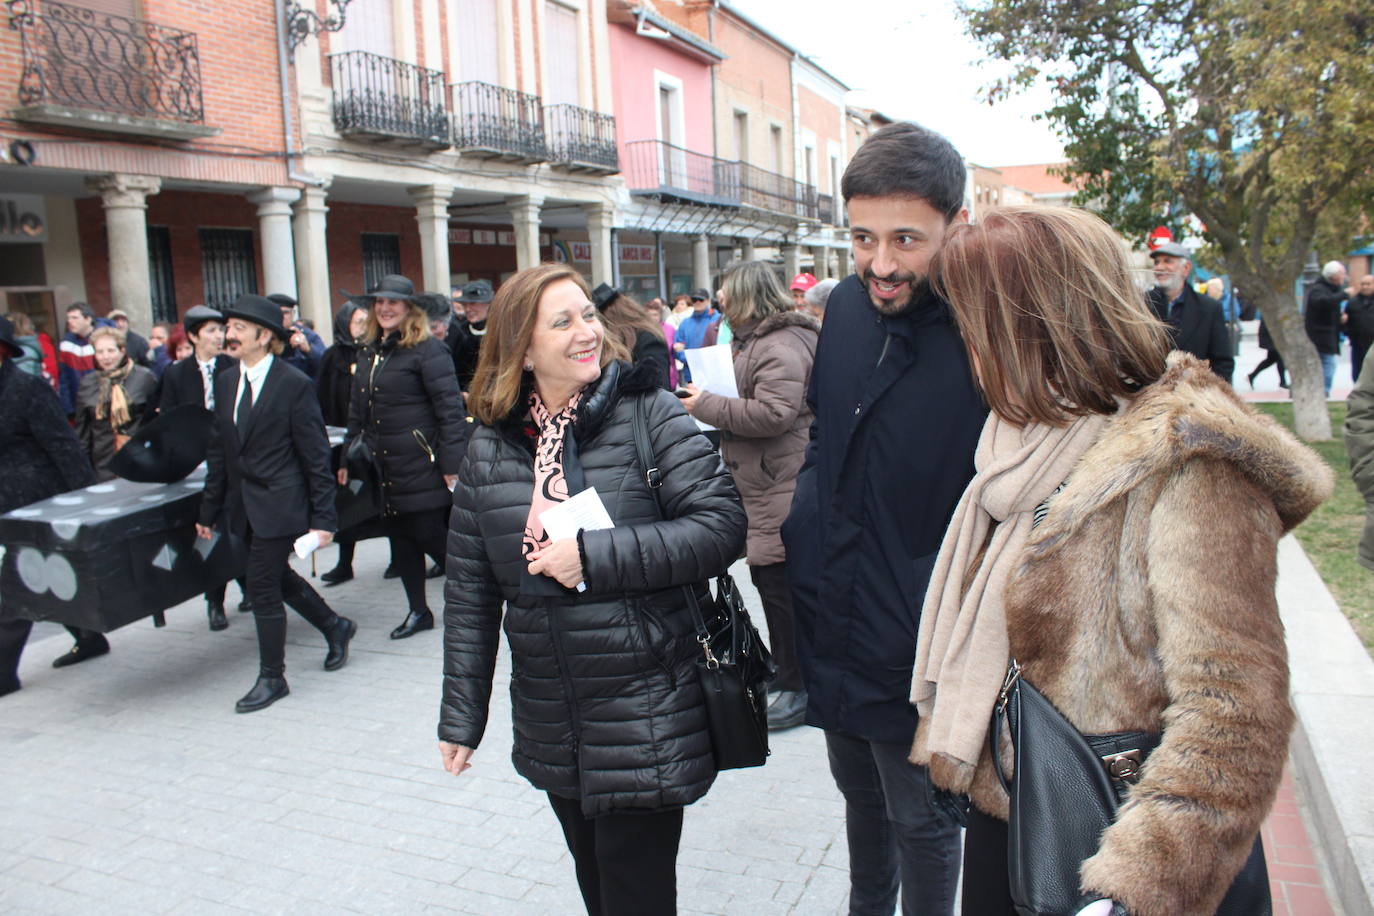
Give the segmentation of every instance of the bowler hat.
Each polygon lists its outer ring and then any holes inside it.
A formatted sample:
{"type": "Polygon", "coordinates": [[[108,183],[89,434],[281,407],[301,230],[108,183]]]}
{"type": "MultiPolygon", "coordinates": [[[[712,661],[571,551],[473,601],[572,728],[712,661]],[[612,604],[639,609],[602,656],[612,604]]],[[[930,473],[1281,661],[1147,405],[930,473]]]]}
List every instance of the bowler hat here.
{"type": "Polygon", "coordinates": [[[294,308],[298,305],[298,301],[294,298],[286,294],[278,293],[272,293],[265,298],[283,308],[294,308]]]}
{"type": "Polygon", "coordinates": [[[283,326],[281,312],[279,305],[264,297],[253,294],[243,294],[238,297],[230,307],[221,310],[225,318],[238,318],[267,328],[284,341],[289,339],[291,332],[283,326]]]}
{"type": "Polygon", "coordinates": [[[1179,243],[1175,242],[1166,242],[1149,251],[1149,255],[1152,259],[1157,256],[1162,255],[1166,255],[1191,260],[1193,256],[1191,252],[1179,243]]]}
{"type": "Polygon", "coordinates": [[[108,466],[113,473],[126,480],[148,483],[172,483],[184,478],[206,458],[214,417],[210,411],[197,404],[184,404],[161,413],[151,422],[143,426],[110,460],[108,466]]]}
{"type": "Polygon", "coordinates": [[[617,288],[605,283],[600,283],[593,292],[592,299],[598,311],[603,311],[616,299],[621,295],[621,291],[617,288]]]}
{"type": "MultiPolygon", "coordinates": [[[[409,279],[401,275],[384,275],[376,285],[362,296],[367,299],[369,308],[374,300],[379,297],[393,299],[406,302],[413,302],[416,297],[414,283],[409,279]]],[[[345,291],[344,295],[350,295],[345,291]]]]}
{"type": "Polygon", "coordinates": [[[15,340],[12,322],[8,317],[0,315],[0,345],[9,348],[9,358],[17,359],[24,356],[25,352],[15,340]]]}
{"type": "Polygon", "coordinates": [[[468,282],[462,288],[462,296],[460,301],[465,304],[470,302],[483,303],[489,303],[494,299],[493,289],[490,281],[483,279],[468,282]]]}
{"type": "Polygon", "coordinates": [[[182,323],[187,335],[194,335],[204,323],[214,321],[222,324],[226,321],[224,314],[219,311],[203,305],[197,305],[190,308],[183,317],[182,323]]]}
{"type": "Polygon", "coordinates": [[[690,294],[691,301],[710,301],[711,297],[710,293],[705,289],[697,289],[690,294]]]}

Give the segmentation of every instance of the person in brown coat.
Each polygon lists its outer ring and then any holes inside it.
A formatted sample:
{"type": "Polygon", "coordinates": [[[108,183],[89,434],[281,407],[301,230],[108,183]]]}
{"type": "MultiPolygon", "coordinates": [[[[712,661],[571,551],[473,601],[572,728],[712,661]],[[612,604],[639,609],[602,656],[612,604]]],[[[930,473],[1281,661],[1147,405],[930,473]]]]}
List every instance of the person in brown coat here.
{"type": "MultiPolygon", "coordinates": [[[[1331,493],[1329,466],[1276,422],[1251,410],[1204,362],[1183,352],[1167,354],[1167,327],[1145,310],[1113,231],[1094,215],[1070,208],[1008,207],[952,232],[933,265],[932,282],[950,304],[991,411],[978,445],[976,468],[942,544],[922,611],[912,693],[920,718],[911,759],[926,764],[936,786],[971,797],[965,845],[963,913],[1012,913],[1008,865],[1007,800],[992,767],[988,723],[1010,658],[1019,662],[1022,674],[1084,735],[1143,732],[1159,737],[1127,791],[1118,816],[1080,868],[1080,916],[1122,912],[1137,916],[1202,916],[1219,912],[1268,913],[1268,885],[1257,837],[1283,774],[1292,722],[1284,630],[1275,598],[1276,543],[1331,493]]],[[[998,753],[1011,766],[1009,743],[999,734],[998,753]]]]}
{"type": "Polygon", "coordinates": [[[798,474],[802,466],[813,416],[806,399],[820,326],[814,317],[794,309],[791,299],[769,265],[756,261],[737,264],[725,274],[721,295],[724,318],[734,333],[732,344],[738,399],[688,386],[684,406],[697,419],[722,430],[721,451],[742,495],[748,517],[747,558],[752,578],[761,596],[777,673],[772,687],[777,691],[768,708],[769,728],[778,730],[802,724],[808,699],[802,683],[795,645],[791,594],[786,577],[785,556],[780,530],[790,508],[798,474]]]}

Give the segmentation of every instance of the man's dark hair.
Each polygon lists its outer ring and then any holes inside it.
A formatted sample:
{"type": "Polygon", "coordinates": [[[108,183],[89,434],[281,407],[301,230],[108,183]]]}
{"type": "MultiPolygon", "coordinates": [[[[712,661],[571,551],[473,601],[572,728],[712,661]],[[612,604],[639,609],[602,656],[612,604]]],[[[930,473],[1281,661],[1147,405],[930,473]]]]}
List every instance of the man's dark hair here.
{"type": "Polygon", "coordinates": [[[962,157],[944,136],[910,122],[896,122],[882,128],[870,136],[856,152],[844,173],[841,184],[842,195],[846,202],[855,197],[877,197],[906,196],[922,199],[951,221],[964,205],[966,171],[962,157]]]}
{"type": "Polygon", "coordinates": [[[94,320],[95,314],[93,310],[89,304],[83,301],[77,301],[69,305],[66,310],[66,314],[72,311],[79,311],[86,319],[94,320]]]}

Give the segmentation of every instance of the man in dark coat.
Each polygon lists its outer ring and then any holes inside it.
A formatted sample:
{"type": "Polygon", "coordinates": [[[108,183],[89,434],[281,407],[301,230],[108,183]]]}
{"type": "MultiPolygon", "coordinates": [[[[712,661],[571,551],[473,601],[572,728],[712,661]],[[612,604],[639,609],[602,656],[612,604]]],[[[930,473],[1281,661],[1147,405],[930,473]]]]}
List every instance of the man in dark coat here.
{"type": "Polygon", "coordinates": [[[1337,261],[1331,261],[1323,266],[1322,275],[1308,290],[1304,310],[1304,323],[1307,334],[1317,350],[1323,370],[1325,393],[1329,396],[1333,385],[1337,361],[1340,350],[1340,324],[1342,308],[1347,297],[1344,287],[1346,272],[1344,265],[1337,261]]]}
{"type": "Polygon", "coordinates": [[[917,719],[908,699],[923,596],[947,523],[974,469],[973,454],[987,413],[947,306],[928,289],[927,268],[952,223],[965,221],[963,160],[946,139],[914,124],[896,123],[876,132],[854,156],[843,178],[857,273],[833,288],[807,394],[815,416],[807,455],[782,533],[795,609],[798,655],[809,696],[807,723],[824,728],[831,771],[845,799],[851,875],[850,913],[892,913],[900,884],[903,914],[952,912],[960,859],[959,824],[930,804],[926,770],[907,761],[917,719]]]}
{"type": "Polygon", "coordinates": [[[314,388],[309,379],[277,359],[289,335],[276,302],[247,293],[224,311],[228,321],[226,339],[235,343],[240,362],[215,380],[216,426],[207,458],[208,469],[197,534],[211,540],[219,523],[248,543],[246,574],[259,640],[260,674],[253,688],[235,706],[239,713],[263,709],[290,693],[284,675],[286,623],[284,600],[324,635],[328,646],[325,670],[343,667],[356,624],[334,613],[309,584],[288,566],[295,539],[310,534],[320,547],[330,542],[336,525],[330,449],[314,388]]]}
{"type": "Polygon", "coordinates": [[[1221,304],[1214,299],[1197,293],[1188,282],[1192,269],[1191,253],[1180,244],[1169,242],[1159,246],[1149,253],[1157,286],[1149,292],[1150,304],[1156,315],[1170,326],[1173,348],[1191,353],[1201,359],[1208,360],[1213,372],[1230,384],[1234,367],[1234,355],[1221,304]]]}
{"type": "MultiPolygon", "coordinates": [[[[236,364],[234,359],[222,353],[224,336],[224,315],[201,304],[188,310],[183,319],[183,325],[194,350],[193,355],[169,365],[160,379],[159,412],[166,412],[183,405],[195,405],[213,411],[215,406],[213,380],[236,364]]],[[[229,625],[224,609],[226,583],[221,583],[205,592],[209,628],[213,631],[225,630],[229,625]]]]}
{"type": "Polygon", "coordinates": [[[1355,294],[1346,302],[1344,319],[1345,331],[1351,343],[1351,367],[1353,380],[1358,382],[1362,365],[1374,339],[1374,274],[1366,274],[1357,282],[1355,294]]]}
{"type": "Polygon", "coordinates": [[[480,354],[480,349],[486,333],[486,321],[494,293],[490,282],[484,279],[470,282],[463,286],[460,299],[464,313],[461,317],[455,316],[450,324],[446,342],[451,352],[460,390],[465,393],[469,391],[480,354]]]}
{"type": "MultiPolygon", "coordinates": [[[[12,360],[23,355],[8,318],[0,315],[0,469],[0,514],[97,482],[94,470],[49,382],[20,370],[12,360]]],[[[13,619],[0,622],[0,697],[21,688],[17,673],[20,657],[32,627],[31,620],[13,619]]],[[[108,653],[108,643],[101,633],[68,627],[77,644],[53,663],[57,668],[108,653]]]]}

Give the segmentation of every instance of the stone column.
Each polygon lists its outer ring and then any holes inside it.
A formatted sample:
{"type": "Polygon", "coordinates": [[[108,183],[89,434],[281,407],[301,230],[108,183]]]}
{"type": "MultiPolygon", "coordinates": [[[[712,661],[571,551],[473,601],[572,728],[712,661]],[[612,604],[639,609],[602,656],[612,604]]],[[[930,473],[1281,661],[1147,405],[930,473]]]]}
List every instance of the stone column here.
{"type": "Polygon", "coordinates": [[[614,205],[598,202],[584,205],[591,251],[591,283],[594,288],[601,283],[614,285],[616,255],[612,237],[615,218],[614,205]]]}
{"type": "Polygon", "coordinates": [[[800,250],[797,244],[781,244],[780,249],[783,260],[783,271],[784,283],[790,284],[791,280],[800,272],[800,250]]]}
{"type": "Polygon", "coordinates": [[[422,288],[426,291],[448,293],[450,286],[450,252],[448,239],[449,219],[448,209],[454,188],[450,184],[437,183],[433,185],[410,187],[408,192],[416,207],[416,220],[419,228],[422,262],[422,288]]]}
{"type": "Polygon", "coordinates": [[[741,241],[740,250],[741,261],[752,261],[756,259],[755,246],[754,241],[750,239],[745,239],[741,241]]]}
{"type": "Polygon", "coordinates": [[[711,283],[710,238],[706,233],[693,237],[692,242],[693,288],[705,289],[710,293],[714,294],[711,283]]]}
{"type": "Polygon", "coordinates": [[[515,237],[517,262],[517,269],[521,270],[536,266],[540,263],[539,231],[540,223],[540,212],[543,201],[543,196],[527,195],[510,196],[505,200],[511,211],[511,219],[515,237]]]}
{"type": "Polygon", "coordinates": [[[837,249],[837,278],[842,279],[848,277],[851,271],[850,260],[850,249],[847,244],[837,249]]]}
{"type": "Polygon", "coordinates": [[[149,331],[153,322],[147,239],[146,197],[160,191],[161,181],[158,177],[123,174],[109,174],[87,178],[87,186],[101,195],[107,226],[111,308],[123,310],[129,315],[131,328],[145,336],[149,331]]]}
{"type": "Polygon", "coordinates": [[[263,288],[267,294],[280,293],[299,299],[291,223],[291,204],[300,199],[300,190],[295,188],[267,187],[248,193],[246,197],[248,201],[257,205],[257,210],[264,277],[263,288]]]}
{"type": "Polygon", "coordinates": [[[819,280],[827,279],[829,276],[829,248],[826,246],[816,246],[811,249],[813,257],[813,275],[819,280]]]}
{"type": "Polygon", "coordinates": [[[333,299],[330,287],[326,236],[327,192],[325,187],[305,187],[293,208],[292,231],[293,229],[299,309],[301,316],[313,320],[316,331],[328,345],[332,343],[333,325],[333,299]]]}

